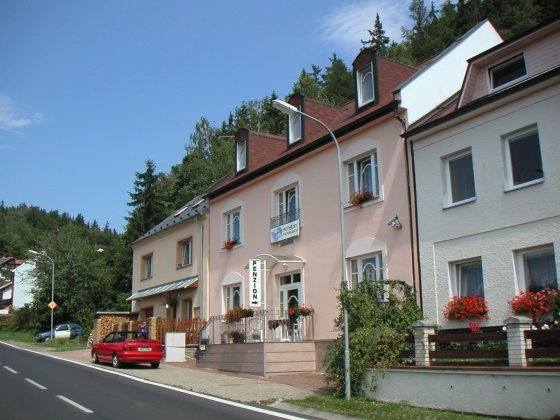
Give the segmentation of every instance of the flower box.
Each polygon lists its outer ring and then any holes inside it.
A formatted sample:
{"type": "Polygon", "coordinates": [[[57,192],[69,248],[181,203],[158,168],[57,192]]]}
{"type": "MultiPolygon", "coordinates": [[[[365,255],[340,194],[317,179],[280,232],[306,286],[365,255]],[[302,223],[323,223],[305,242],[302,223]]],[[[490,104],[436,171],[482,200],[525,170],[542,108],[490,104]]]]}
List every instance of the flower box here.
{"type": "Polygon", "coordinates": [[[246,309],[242,307],[235,307],[225,313],[224,318],[227,323],[233,323],[241,319],[249,317],[252,317],[254,313],[253,309],[248,308],[246,309]]]}
{"type": "Polygon", "coordinates": [[[469,295],[471,296],[463,297],[453,296],[445,307],[443,311],[445,318],[449,320],[482,319],[488,319],[488,308],[485,300],[482,296],[474,295],[469,295]]]}
{"type": "Polygon", "coordinates": [[[367,201],[369,201],[373,199],[373,193],[369,191],[356,191],[352,196],[351,203],[353,206],[357,206],[367,201]]]}

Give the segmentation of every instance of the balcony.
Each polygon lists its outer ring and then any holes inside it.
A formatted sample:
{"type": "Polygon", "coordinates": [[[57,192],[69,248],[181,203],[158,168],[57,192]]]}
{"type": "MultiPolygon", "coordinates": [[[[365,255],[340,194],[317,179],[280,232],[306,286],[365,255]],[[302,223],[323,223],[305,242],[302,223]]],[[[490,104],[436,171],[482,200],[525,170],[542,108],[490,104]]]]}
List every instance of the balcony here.
{"type": "Polygon", "coordinates": [[[280,242],[284,240],[299,236],[300,228],[299,222],[300,216],[300,209],[298,208],[271,218],[271,226],[270,235],[271,243],[280,242]]]}

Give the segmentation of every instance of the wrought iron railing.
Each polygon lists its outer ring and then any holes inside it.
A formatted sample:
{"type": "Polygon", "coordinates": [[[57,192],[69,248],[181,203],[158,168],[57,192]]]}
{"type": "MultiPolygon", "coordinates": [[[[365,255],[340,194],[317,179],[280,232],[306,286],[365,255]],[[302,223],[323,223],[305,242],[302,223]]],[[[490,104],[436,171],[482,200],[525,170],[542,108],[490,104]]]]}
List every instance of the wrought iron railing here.
{"type": "Polygon", "coordinates": [[[213,316],[202,329],[198,339],[202,346],[221,344],[265,342],[278,342],[307,341],[314,340],[313,313],[307,316],[289,316],[287,311],[273,310],[262,310],[254,312],[253,316],[240,319],[234,322],[226,322],[223,315],[213,316]]]}
{"type": "Polygon", "coordinates": [[[299,220],[300,216],[300,209],[298,208],[279,215],[271,218],[271,229],[281,226],[294,221],[299,220]]]}

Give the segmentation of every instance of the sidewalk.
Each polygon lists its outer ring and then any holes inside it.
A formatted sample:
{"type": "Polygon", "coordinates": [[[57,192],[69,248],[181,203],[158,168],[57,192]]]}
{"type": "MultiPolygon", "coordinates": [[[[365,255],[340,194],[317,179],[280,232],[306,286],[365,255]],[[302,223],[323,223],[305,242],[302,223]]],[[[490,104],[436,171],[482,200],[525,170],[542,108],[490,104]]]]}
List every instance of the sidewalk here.
{"type": "MultiPolygon", "coordinates": [[[[146,365],[130,365],[116,370],[108,364],[98,365],[108,370],[115,370],[133,376],[195,392],[201,393],[239,402],[269,404],[273,407],[323,419],[341,420],[350,418],[329,413],[303,408],[281,402],[290,399],[302,399],[314,394],[331,392],[326,383],[322,373],[309,373],[297,375],[282,375],[263,378],[250,375],[197,368],[195,359],[179,363],[162,363],[158,369],[153,369],[146,365]]],[[[49,354],[53,356],[86,364],[91,364],[90,349],[62,352],[52,352],[42,347],[17,343],[18,346],[49,354]]]]}

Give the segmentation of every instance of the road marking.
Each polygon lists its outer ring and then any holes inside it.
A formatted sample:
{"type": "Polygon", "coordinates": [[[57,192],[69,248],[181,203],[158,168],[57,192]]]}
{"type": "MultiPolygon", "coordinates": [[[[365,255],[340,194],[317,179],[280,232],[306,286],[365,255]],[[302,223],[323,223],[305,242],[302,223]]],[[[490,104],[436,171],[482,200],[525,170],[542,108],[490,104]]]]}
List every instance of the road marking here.
{"type": "Polygon", "coordinates": [[[19,373],[15,370],[7,366],[3,366],[4,368],[5,369],[15,374],[19,373]]]}
{"type": "Polygon", "coordinates": [[[33,385],[43,390],[46,390],[47,388],[40,384],[28,378],[26,378],[24,379],[33,385]]]}
{"type": "Polygon", "coordinates": [[[58,398],[62,400],[88,414],[93,413],[93,411],[69,399],[61,395],[57,395],[57,399],[58,398]]]}
{"type": "Polygon", "coordinates": [[[208,400],[245,409],[251,411],[265,414],[280,418],[294,420],[303,418],[296,415],[292,415],[269,410],[263,407],[257,407],[244,403],[232,401],[217,397],[183,389],[169,385],[152,381],[120,372],[113,371],[99,366],[86,363],[79,361],[63,358],[31,349],[22,348],[8,342],[0,341],[1,344],[20,350],[55,359],[69,363],[83,366],[88,368],[123,377],[139,382],[167,389],[208,400]]]}

